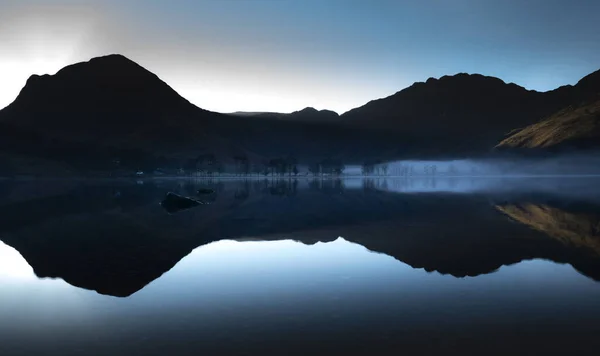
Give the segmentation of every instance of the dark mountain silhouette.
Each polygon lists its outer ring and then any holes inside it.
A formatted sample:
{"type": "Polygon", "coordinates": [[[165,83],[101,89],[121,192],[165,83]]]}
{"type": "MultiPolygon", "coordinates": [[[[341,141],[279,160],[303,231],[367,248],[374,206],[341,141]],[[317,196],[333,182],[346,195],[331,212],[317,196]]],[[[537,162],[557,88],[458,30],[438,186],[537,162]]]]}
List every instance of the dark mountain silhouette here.
{"type": "MultiPolygon", "coordinates": [[[[162,129],[172,128],[174,133],[190,114],[197,120],[201,114],[208,116],[210,113],[197,108],[179,95],[156,76],[135,63],[120,55],[111,55],[104,57],[94,58],[88,62],[75,64],[62,69],[54,75],[31,76],[15,101],[3,110],[3,123],[31,129],[58,137],[90,139],[135,145],[144,145],[141,141],[160,137],[147,137],[141,135],[158,134],[151,131],[153,126],[158,126],[162,129]]],[[[163,132],[162,139],[169,139],[168,132],[163,132]]]]}
{"type": "Polygon", "coordinates": [[[32,76],[14,102],[0,112],[0,157],[5,163],[3,171],[48,173],[116,171],[115,161],[122,170],[166,168],[177,169],[197,164],[201,157],[214,156],[219,162],[232,163],[235,157],[247,157],[254,165],[279,157],[292,157],[300,163],[309,164],[335,159],[350,164],[405,158],[438,158],[485,154],[511,130],[529,125],[561,108],[587,100],[600,86],[599,73],[593,73],[574,86],[567,86],[545,93],[529,91],[514,84],[507,84],[497,78],[460,74],[415,84],[387,98],[376,100],[340,116],[331,111],[308,108],[290,114],[262,113],[243,115],[225,115],[204,110],[189,103],[155,75],[132,61],[120,55],[110,55],[65,67],[54,75],[32,76]],[[20,162],[29,162],[27,168],[20,162]]]}
{"type": "Polygon", "coordinates": [[[399,137],[418,137],[422,139],[421,147],[424,151],[433,150],[441,154],[445,151],[455,154],[476,153],[488,150],[512,130],[531,124],[566,106],[582,102],[600,90],[600,71],[583,78],[576,86],[564,86],[548,92],[531,91],[512,83],[508,84],[497,78],[475,74],[471,75],[463,73],[438,79],[429,78],[425,83],[417,83],[389,97],[372,101],[341,116],[345,123],[363,127],[389,130],[397,133],[399,137]]]}
{"type": "MultiPolygon", "coordinates": [[[[73,285],[110,295],[125,297],[134,293],[170,269],[195,248],[220,239],[252,238],[262,240],[294,239],[306,244],[335,241],[340,235],[347,241],[360,244],[372,251],[386,254],[414,267],[460,277],[490,273],[503,266],[534,258],[541,258],[572,265],[588,277],[600,280],[600,261],[595,244],[584,245],[566,242],[542,231],[532,230],[525,225],[512,223],[489,203],[488,197],[445,195],[419,196],[388,193],[371,190],[347,190],[334,182],[317,182],[307,187],[296,187],[290,182],[269,183],[260,181],[210,185],[216,196],[211,205],[204,205],[173,215],[165,213],[159,204],[168,191],[174,190],[183,195],[193,196],[199,187],[193,184],[176,190],[173,182],[162,186],[116,183],[111,186],[88,183],[70,183],[51,193],[8,201],[0,206],[4,222],[0,229],[0,239],[20,252],[39,277],[58,277],[73,285]],[[466,220],[469,224],[456,224],[466,220]]],[[[32,189],[18,187],[19,183],[7,182],[9,188],[0,190],[0,194],[32,189]]],[[[578,224],[568,236],[576,236],[586,224],[578,224]]],[[[561,219],[561,234],[570,225],[561,219]]]]}
{"type": "Polygon", "coordinates": [[[255,112],[241,111],[237,111],[235,112],[229,113],[229,115],[236,116],[249,117],[261,115],[286,115],[284,114],[283,114],[275,112],[255,112]]]}
{"type": "Polygon", "coordinates": [[[340,119],[339,115],[336,112],[328,110],[317,110],[311,107],[304,108],[305,109],[291,113],[288,117],[292,120],[305,121],[332,122],[339,121],[340,119]]]}
{"type": "Polygon", "coordinates": [[[217,135],[208,135],[205,128],[207,120],[220,115],[197,108],[179,95],[156,76],[130,60],[120,55],[109,55],[63,68],[54,75],[31,76],[15,101],[0,112],[2,151],[64,162],[80,168],[82,164],[88,169],[114,169],[112,162],[117,158],[124,164],[139,166],[151,161],[159,161],[165,157],[200,151],[207,145],[221,150],[225,145],[217,135]]]}
{"type": "Polygon", "coordinates": [[[384,146],[381,137],[368,137],[357,130],[339,127],[329,122],[338,115],[332,112],[307,109],[287,115],[287,120],[275,120],[267,115],[255,117],[251,120],[246,117],[214,113],[199,108],[189,103],[155,75],[123,56],[109,55],[66,67],[54,75],[32,76],[14,102],[0,112],[0,151],[7,155],[32,157],[38,160],[68,164],[75,170],[114,170],[113,162],[118,160],[122,166],[151,169],[158,166],[183,167],[185,163],[207,154],[215,155],[221,161],[232,161],[233,156],[246,156],[257,162],[280,156],[294,156],[309,162],[342,155],[362,161],[364,155],[388,155],[395,144],[390,138],[384,146]]]}
{"type": "Polygon", "coordinates": [[[597,98],[579,106],[570,106],[537,123],[531,125],[516,131],[498,144],[497,148],[502,150],[515,149],[527,149],[560,151],[578,149],[595,149],[600,148],[600,92],[599,90],[597,98]]]}
{"type": "Polygon", "coordinates": [[[235,112],[230,115],[253,118],[285,120],[291,121],[308,122],[321,123],[336,122],[341,120],[339,115],[336,112],[328,110],[318,110],[312,107],[308,107],[288,114],[273,112],[235,112]]]}

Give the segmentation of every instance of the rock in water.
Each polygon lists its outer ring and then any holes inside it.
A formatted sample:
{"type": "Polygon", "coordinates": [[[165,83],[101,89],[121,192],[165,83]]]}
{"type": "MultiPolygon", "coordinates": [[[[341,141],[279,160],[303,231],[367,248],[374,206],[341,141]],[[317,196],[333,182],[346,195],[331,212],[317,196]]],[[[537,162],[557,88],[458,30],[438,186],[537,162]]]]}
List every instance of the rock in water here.
{"type": "Polygon", "coordinates": [[[203,195],[212,194],[216,192],[212,189],[208,188],[201,188],[196,192],[200,195],[203,195]]]}
{"type": "Polygon", "coordinates": [[[178,212],[182,210],[186,210],[197,206],[202,204],[201,202],[169,192],[164,199],[160,204],[170,214],[178,212]]]}

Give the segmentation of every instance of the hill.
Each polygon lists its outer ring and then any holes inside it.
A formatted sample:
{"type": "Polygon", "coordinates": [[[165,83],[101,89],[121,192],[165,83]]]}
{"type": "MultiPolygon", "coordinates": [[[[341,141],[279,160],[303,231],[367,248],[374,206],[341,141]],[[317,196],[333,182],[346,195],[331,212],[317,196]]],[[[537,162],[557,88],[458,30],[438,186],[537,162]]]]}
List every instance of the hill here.
{"type": "MultiPolygon", "coordinates": [[[[215,113],[197,107],[182,97],[158,77],[122,55],[109,55],[63,68],[54,75],[31,76],[15,101],[0,112],[0,157],[22,157],[43,162],[42,166],[54,167],[53,162],[61,162],[64,173],[116,170],[115,161],[121,168],[129,170],[161,168],[177,169],[183,167],[193,169],[203,157],[214,157],[221,162],[233,166],[237,157],[245,157],[254,163],[261,164],[275,157],[293,157],[307,163],[334,158],[361,161],[370,156],[393,157],[395,144],[391,139],[382,141],[382,135],[368,136],[356,129],[336,126],[331,121],[339,117],[336,113],[309,108],[285,115],[286,119],[276,120],[268,115],[259,115],[253,118],[215,113]]],[[[28,171],[11,164],[14,172],[21,173],[28,171]]]]}
{"type": "Polygon", "coordinates": [[[145,162],[159,160],[178,155],[189,150],[198,151],[201,147],[198,141],[210,140],[210,145],[224,149],[223,141],[215,135],[209,136],[203,126],[214,117],[221,115],[198,108],[182,97],[155,75],[132,61],[120,55],[109,55],[63,68],[54,75],[31,76],[14,102],[0,112],[0,120],[2,144],[1,149],[5,152],[67,162],[77,169],[109,169],[115,159],[134,166],[143,166],[145,162]]]}
{"type": "Polygon", "coordinates": [[[596,99],[584,104],[576,106],[570,106],[537,123],[531,125],[516,131],[498,144],[497,148],[502,149],[549,149],[553,150],[570,149],[583,149],[596,148],[600,147],[600,94],[596,99]]]}
{"type": "Polygon", "coordinates": [[[308,107],[288,114],[284,113],[270,112],[237,112],[231,113],[231,115],[245,117],[263,119],[269,119],[293,121],[305,122],[324,123],[341,121],[339,114],[333,111],[327,110],[318,110],[312,107],[308,107]]]}
{"type": "Polygon", "coordinates": [[[487,151],[513,129],[531,124],[549,115],[563,107],[585,100],[600,89],[600,81],[597,72],[581,80],[576,86],[564,86],[548,92],[531,91],[512,83],[508,84],[497,78],[463,73],[452,76],[445,76],[438,79],[431,78],[423,83],[417,83],[389,97],[372,101],[341,116],[344,123],[355,126],[383,129],[394,132],[400,137],[420,137],[424,149],[431,149],[439,154],[450,152],[456,155],[474,154],[487,151]]]}

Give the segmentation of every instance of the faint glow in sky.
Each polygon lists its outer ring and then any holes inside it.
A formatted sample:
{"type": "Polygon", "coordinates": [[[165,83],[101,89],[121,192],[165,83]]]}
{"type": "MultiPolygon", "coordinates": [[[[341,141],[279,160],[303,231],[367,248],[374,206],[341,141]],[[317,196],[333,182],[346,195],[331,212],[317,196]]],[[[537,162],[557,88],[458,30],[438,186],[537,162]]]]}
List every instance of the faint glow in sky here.
{"type": "Polygon", "coordinates": [[[41,0],[13,1],[0,0],[0,107],[7,105],[15,98],[30,74],[54,73],[65,65],[112,53],[121,53],[155,73],[186,98],[202,108],[221,112],[244,111],[273,111],[290,112],[308,106],[331,109],[341,113],[375,99],[387,96],[418,81],[460,72],[481,73],[498,77],[537,90],[548,90],[566,84],[573,84],[583,76],[598,69],[600,54],[600,24],[595,17],[600,11],[600,2],[593,0],[570,2],[554,0],[515,1],[441,0],[416,1],[288,0],[219,1],[215,0],[127,1],[58,0],[50,2],[41,0]]]}

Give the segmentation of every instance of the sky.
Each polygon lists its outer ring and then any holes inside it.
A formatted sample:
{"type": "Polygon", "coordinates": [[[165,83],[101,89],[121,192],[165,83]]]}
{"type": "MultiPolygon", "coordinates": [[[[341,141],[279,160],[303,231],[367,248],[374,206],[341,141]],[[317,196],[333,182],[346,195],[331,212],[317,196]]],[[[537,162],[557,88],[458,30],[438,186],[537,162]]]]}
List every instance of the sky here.
{"type": "Polygon", "coordinates": [[[362,105],[371,100],[388,96],[418,81],[463,72],[490,75],[536,90],[545,91],[567,84],[574,84],[584,76],[600,68],[600,1],[596,0],[291,0],[77,0],[0,0],[0,108],[12,102],[31,74],[53,74],[66,65],[113,53],[123,54],[159,76],[183,96],[201,108],[221,112],[246,111],[267,111],[290,112],[309,106],[343,112],[362,105]]]}

